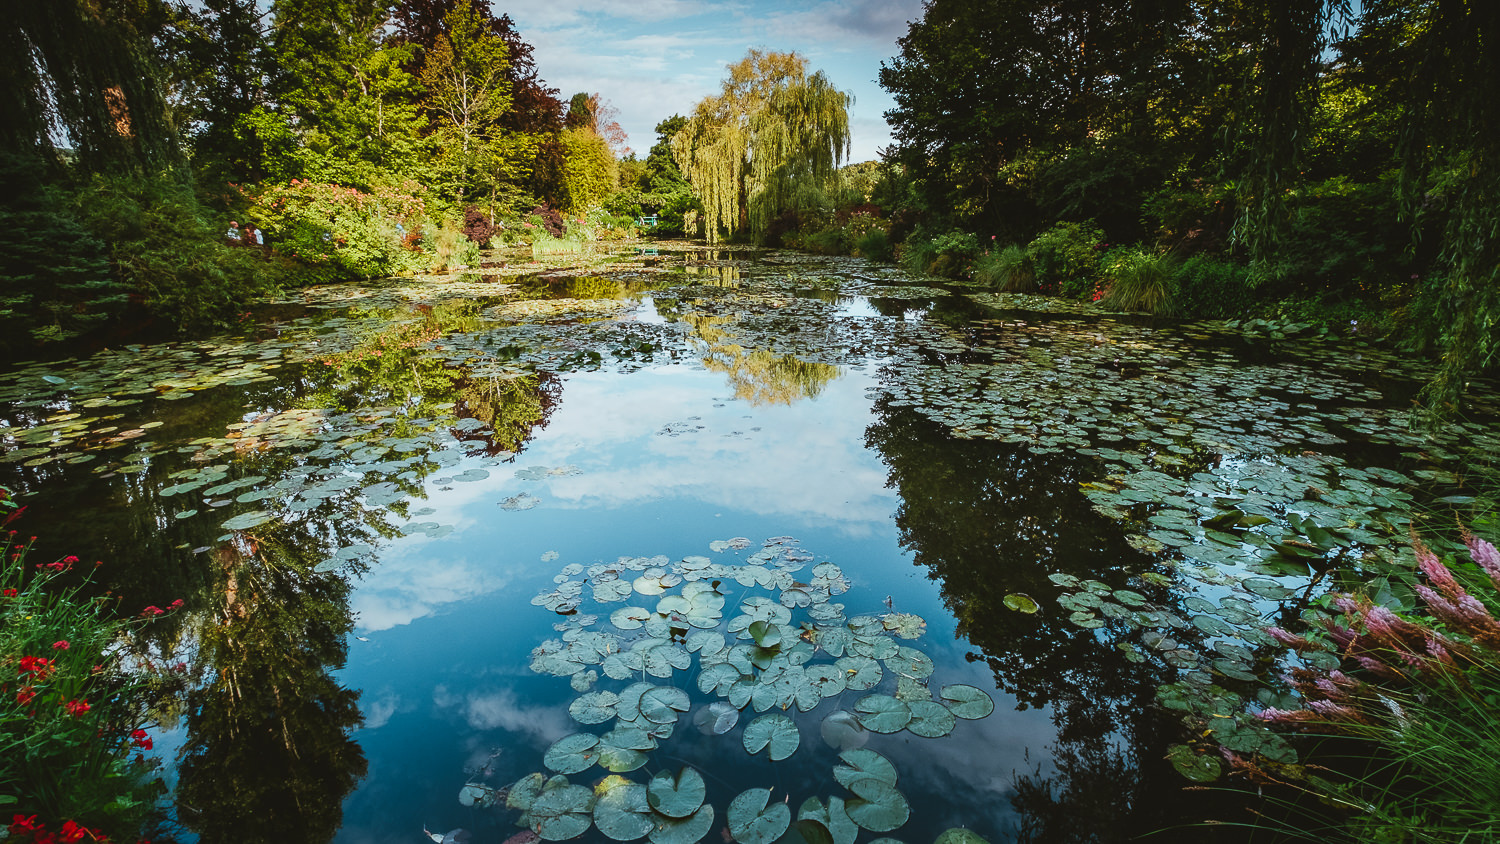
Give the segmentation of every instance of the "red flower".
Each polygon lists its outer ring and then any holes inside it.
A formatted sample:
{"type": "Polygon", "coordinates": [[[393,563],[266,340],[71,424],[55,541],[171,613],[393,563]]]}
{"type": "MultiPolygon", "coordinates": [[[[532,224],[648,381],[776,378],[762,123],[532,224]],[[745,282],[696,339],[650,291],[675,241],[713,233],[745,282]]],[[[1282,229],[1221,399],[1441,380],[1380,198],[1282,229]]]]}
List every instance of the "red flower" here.
{"type": "Polygon", "coordinates": [[[153,741],[143,729],[136,729],[131,734],[131,741],[138,747],[145,750],[151,750],[153,746],[153,741]]]}
{"type": "Polygon", "coordinates": [[[32,686],[27,685],[22,687],[17,693],[16,698],[17,704],[22,705],[28,705],[34,700],[36,693],[32,686]]]}
{"type": "Polygon", "coordinates": [[[165,613],[164,611],[153,605],[145,607],[141,614],[143,616],[159,616],[165,613]]]}
{"type": "Polygon", "coordinates": [[[20,814],[14,814],[12,822],[9,827],[9,831],[13,834],[30,831],[35,831],[40,827],[35,823],[36,814],[28,817],[20,814]]]}
{"type": "Polygon", "coordinates": [[[3,592],[3,597],[16,597],[18,594],[18,590],[14,588],[6,588],[3,592]]]}
{"type": "Polygon", "coordinates": [[[21,659],[18,673],[25,674],[34,674],[39,680],[48,678],[55,668],[51,661],[43,657],[31,656],[26,656],[21,659]]]}
{"type": "Polygon", "coordinates": [[[184,605],[183,599],[176,599],[169,605],[168,610],[176,610],[184,605]]]}
{"type": "Polygon", "coordinates": [[[61,844],[69,844],[80,841],[89,833],[89,830],[76,824],[73,820],[66,820],[59,831],[57,837],[57,841],[61,844]]]}
{"type": "Polygon", "coordinates": [[[67,563],[75,563],[79,561],[79,558],[76,556],[70,555],[63,558],[62,562],[67,563]]]}
{"type": "Polygon", "coordinates": [[[68,714],[76,718],[80,718],[92,708],[86,701],[72,700],[63,705],[68,714]]]}
{"type": "Polygon", "coordinates": [[[52,645],[53,650],[68,650],[70,647],[70,643],[65,640],[59,640],[52,645]]]}

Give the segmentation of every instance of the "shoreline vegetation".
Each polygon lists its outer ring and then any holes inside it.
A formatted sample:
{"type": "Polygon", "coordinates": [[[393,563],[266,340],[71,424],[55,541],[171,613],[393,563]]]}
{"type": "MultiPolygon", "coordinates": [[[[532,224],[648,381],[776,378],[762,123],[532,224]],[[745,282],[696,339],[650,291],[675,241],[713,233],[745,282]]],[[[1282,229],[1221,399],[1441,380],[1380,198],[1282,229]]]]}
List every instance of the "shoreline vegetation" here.
{"type": "MultiPolygon", "coordinates": [[[[631,151],[607,99],[548,88],[511,18],[467,2],[332,3],[232,0],[105,5],[65,0],[21,5],[5,20],[6,119],[0,146],[0,359],[55,353],[153,328],[183,335],[219,332],[242,321],[257,298],[314,284],[477,268],[483,249],[529,248],[533,257],[584,254],[598,240],[677,236],[859,257],[1002,292],[1039,293],[1165,317],[1232,319],[1276,337],[1312,331],[1382,340],[1439,365],[1419,399],[1428,425],[1463,415],[1465,383],[1494,374],[1500,337],[1500,100],[1492,96],[1500,7],[1419,0],[1299,1],[1279,11],[1198,1],[1148,9],[1137,4],[930,0],[881,70],[895,142],[880,161],[848,163],[848,95],[798,55],[754,50],[729,68],[720,93],[661,123],[645,157],[631,151]]],[[[1500,691],[1500,560],[1491,542],[1500,532],[1493,484],[1470,501],[1461,543],[1412,540],[1419,569],[1391,577],[1419,601],[1373,592],[1329,593],[1301,626],[1266,633],[1309,664],[1292,672],[1297,701],[1253,708],[1278,735],[1337,733],[1337,744],[1295,739],[1311,756],[1272,759],[1197,737],[1171,759],[1190,780],[1216,783],[1225,774],[1309,792],[1333,806],[1332,831],[1359,840],[1455,840],[1500,825],[1493,700],[1500,691]],[[1333,767],[1364,774],[1326,774],[1317,755],[1325,745],[1346,756],[1333,767]]],[[[93,595],[79,560],[36,563],[14,532],[6,538],[1,652],[7,755],[0,790],[12,841],[134,840],[154,810],[148,710],[172,679],[128,657],[130,636],[163,610],[127,611],[93,595]]],[[[0,519],[16,517],[5,492],[0,519]]]]}

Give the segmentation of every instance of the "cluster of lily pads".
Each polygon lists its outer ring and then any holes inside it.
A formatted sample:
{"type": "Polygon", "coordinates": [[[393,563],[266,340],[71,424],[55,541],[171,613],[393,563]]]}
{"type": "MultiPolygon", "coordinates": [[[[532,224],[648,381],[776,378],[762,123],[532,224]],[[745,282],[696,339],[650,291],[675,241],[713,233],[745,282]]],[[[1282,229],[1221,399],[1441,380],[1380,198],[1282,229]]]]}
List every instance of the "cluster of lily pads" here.
{"type": "MultiPolygon", "coordinates": [[[[545,641],[532,652],[531,670],[569,679],[577,695],[568,710],[577,723],[607,729],[573,733],[554,742],[541,760],[552,774],[530,773],[504,790],[470,781],[459,794],[464,805],[502,806],[519,812],[518,824],[546,840],[574,839],[592,827],[615,841],[649,838],[653,844],[693,844],[709,835],[717,815],[701,772],[691,766],[658,771],[643,782],[624,776],[648,765],[654,752],[681,727],[708,736],[728,736],[753,709],[738,738],[745,753],[778,762],[791,758],[803,744],[802,730],[792,712],[811,713],[829,704],[817,730],[842,761],[830,774],[848,793],[806,798],[795,812],[761,786],[742,791],[723,808],[726,836],[742,844],[771,844],[793,830],[803,841],[852,844],[861,829],[884,834],[904,825],[911,807],[897,787],[897,769],[886,757],[863,746],[872,733],[940,738],[953,732],[958,719],[986,718],[995,706],[985,691],[962,683],[931,690],[932,660],[906,642],[923,635],[925,620],[897,611],[851,616],[833,599],[851,587],[843,571],[830,561],[811,566],[805,583],[797,578],[814,560],[792,537],[774,537],[742,561],[716,562],[706,556],[633,558],[562,568],[555,586],[532,601],[563,616],[559,638],[545,641]],[[568,778],[600,770],[592,787],[568,778]],[[584,606],[630,603],[590,614],[584,606]],[[844,705],[850,692],[861,696],[844,705]]],[[[748,538],[712,542],[713,553],[749,549],[748,538]]]]}

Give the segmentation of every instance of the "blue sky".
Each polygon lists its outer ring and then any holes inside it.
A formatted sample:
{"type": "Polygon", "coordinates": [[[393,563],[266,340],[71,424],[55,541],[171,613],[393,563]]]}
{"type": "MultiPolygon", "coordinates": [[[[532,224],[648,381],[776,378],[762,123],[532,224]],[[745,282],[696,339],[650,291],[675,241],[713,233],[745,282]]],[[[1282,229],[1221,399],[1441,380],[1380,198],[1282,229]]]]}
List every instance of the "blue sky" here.
{"type": "Polygon", "coordinates": [[[890,143],[890,135],[882,115],[893,103],[876,82],[880,63],[897,52],[895,41],[922,12],[921,0],[740,0],[736,2],[707,2],[703,0],[539,0],[513,5],[497,0],[494,11],[511,15],[523,39],[533,45],[539,72],[548,85],[559,89],[564,100],[580,91],[597,92],[619,109],[619,122],[629,135],[631,147],[642,157],[655,140],[654,125],[674,113],[686,114],[704,97],[717,93],[727,65],[741,59],[749,48],[798,52],[809,60],[810,70],[823,70],[836,86],[856,97],[851,109],[852,163],[877,158],[877,149],[890,143]]]}

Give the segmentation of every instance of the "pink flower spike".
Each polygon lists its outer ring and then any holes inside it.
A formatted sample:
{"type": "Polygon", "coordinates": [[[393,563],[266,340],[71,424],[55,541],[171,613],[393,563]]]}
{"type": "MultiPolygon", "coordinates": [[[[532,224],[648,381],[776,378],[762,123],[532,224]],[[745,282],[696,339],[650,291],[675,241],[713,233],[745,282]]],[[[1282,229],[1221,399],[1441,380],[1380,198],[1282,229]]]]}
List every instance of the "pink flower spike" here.
{"type": "Polygon", "coordinates": [[[70,648],[70,643],[65,640],[59,640],[52,645],[53,650],[66,650],[70,648]]]}

